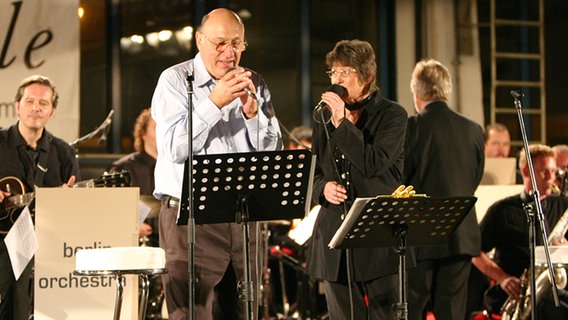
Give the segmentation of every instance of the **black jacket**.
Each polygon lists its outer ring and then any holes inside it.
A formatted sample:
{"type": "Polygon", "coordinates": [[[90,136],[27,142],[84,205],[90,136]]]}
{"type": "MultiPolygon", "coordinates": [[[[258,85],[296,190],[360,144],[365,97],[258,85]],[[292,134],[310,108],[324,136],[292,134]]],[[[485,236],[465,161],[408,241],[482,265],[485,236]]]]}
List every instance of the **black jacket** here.
{"type": "MultiPolygon", "coordinates": [[[[424,193],[432,197],[473,196],[482,178],[484,166],[484,145],[483,130],[481,126],[450,109],[445,101],[434,101],[429,104],[419,113],[409,118],[408,123],[405,148],[404,184],[413,185],[417,193],[424,193]]],[[[418,259],[440,258],[459,255],[479,256],[480,251],[480,234],[474,208],[473,208],[451,237],[447,245],[422,247],[417,251],[418,259]]]]}
{"type": "MultiPolygon", "coordinates": [[[[313,195],[314,201],[322,205],[314,227],[311,246],[308,255],[308,272],[315,277],[330,281],[336,281],[345,275],[340,274],[340,264],[343,250],[333,250],[328,248],[328,244],[341,223],[341,216],[344,212],[343,207],[329,204],[324,198],[322,192],[327,181],[339,181],[333,165],[337,158],[332,150],[336,147],[338,152],[346,156],[341,169],[350,173],[349,201],[353,201],[356,197],[367,197],[391,193],[400,185],[402,176],[404,136],[408,114],[402,106],[377,94],[365,108],[356,125],[344,120],[338,128],[334,128],[331,124],[327,124],[330,134],[329,140],[322,124],[316,124],[314,128],[312,150],[317,156],[313,195]]],[[[373,248],[371,243],[369,248],[352,249],[353,273],[353,281],[361,281],[370,280],[397,272],[398,257],[393,248],[373,248]]],[[[408,259],[407,264],[412,265],[414,260],[408,259]]]]}

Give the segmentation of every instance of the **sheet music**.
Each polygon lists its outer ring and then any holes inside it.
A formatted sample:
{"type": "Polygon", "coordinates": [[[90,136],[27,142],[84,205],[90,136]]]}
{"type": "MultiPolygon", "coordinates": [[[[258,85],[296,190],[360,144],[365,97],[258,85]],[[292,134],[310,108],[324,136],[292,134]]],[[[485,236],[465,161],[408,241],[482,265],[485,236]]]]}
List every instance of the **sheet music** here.
{"type": "Polygon", "coordinates": [[[409,197],[396,197],[384,195],[380,195],[376,197],[357,198],[340,226],[327,246],[332,249],[345,248],[360,248],[393,246],[397,244],[398,235],[403,229],[409,231],[404,234],[409,245],[416,246],[435,245],[447,242],[452,233],[468,214],[476,201],[476,197],[465,197],[431,198],[424,195],[420,195],[409,197]]]}
{"type": "Polygon", "coordinates": [[[348,213],[343,222],[328,245],[329,248],[332,249],[336,248],[343,240],[351,229],[356,220],[357,220],[362,209],[366,206],[369,201],[376,199],[375,197],[369,197],[367,198],[356,198],[348,213]]]}
{"type": "Polygon", "coordinates": [[[18,280],[24,270],[34,255],[38,247],[38,243],[35,233],[33,224],[28,206],[26,206],[18,217],[5,238],[5,245],[6,245],[12,266],[13,272],[16,280],[18,280]]]}
{"type": "Polygon", "coordinates": [[[308,214],[307,217],[303,219],[297,227],[289,231],[289,237],[297,243],[297,244],[302,245],[311,237],[313,232],[313,228],[321,207],[320,205],[316,205],[308,214]]]}
{"type": "Polygon", "coordinates": [[[140,226],[146,219],[152,210],[152,208],[148,205],[142,201],[139,201],[138,204],[138,222],[140,226]]]}

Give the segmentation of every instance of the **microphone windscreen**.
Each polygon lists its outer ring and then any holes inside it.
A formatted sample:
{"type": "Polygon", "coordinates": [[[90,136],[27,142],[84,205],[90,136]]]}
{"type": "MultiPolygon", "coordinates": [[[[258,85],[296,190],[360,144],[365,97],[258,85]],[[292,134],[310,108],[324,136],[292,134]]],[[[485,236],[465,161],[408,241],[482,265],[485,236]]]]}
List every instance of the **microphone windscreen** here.
{"type": "Polygon", "coordinates": [[[340,85],[336,84],[331,84],[326,90],[326,92],[333,92],[342,97],[344,96],[347,90],[346,89],[346,88],[340,85]]]}
{"type": "Polygon", "coordinates": [[[236,67],[232,67],[228,69],[227,69],[226,73],[224,74],[226,74],[238,68],[236,67]]]}
{"type": "Polygon", "coordinates": [[[524,96],[523,95],[522,93],[518,91],[513,90],[509,92],[511,93],[509,94],[511,94],[513,98],[518,99],[524,96]]]}

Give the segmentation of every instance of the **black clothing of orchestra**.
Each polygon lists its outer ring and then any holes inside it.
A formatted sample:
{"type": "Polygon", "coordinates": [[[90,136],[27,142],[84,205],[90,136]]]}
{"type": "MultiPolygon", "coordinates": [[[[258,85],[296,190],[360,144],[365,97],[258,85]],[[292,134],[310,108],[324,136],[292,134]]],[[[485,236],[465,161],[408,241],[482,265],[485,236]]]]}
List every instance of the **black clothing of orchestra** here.
{"type": "MultiPolygon", "coordinates": [[[[432,197],[473,196],[482,178],[484,166],[484,146],[483,129],[479,125],[450,109],[444,101],[435,101],[426,105],[420,113],[409,118],[407,130],[407,138],[405,147],[404,184],[413,185],[417,193],[424,193],[432,197]]],[[[417,252],[417,260],[463,255],[478,256],[480,247],[480,235],[475,213],[473,209],[457,229],[447,246],[422,247],[417,252]]]]}
{"type": "Polygon", "coordinates": [[[130,173],[131,181],[131,185],[140,188],[140,195],[152,195],[154,188],[154,170],[157,160],[142,150],[141,152],[135,152],[128,154],[112,163],[111,167],[111,171],[119,172],[125,170],[130,173]]]}
{"type": "MultiPolygon", "coordinates": [[[[342,222],[342,216],[347,213],[350,204],[357,197],[367,197],[382,194],[390,194],[400,185],[402,176],[404,135],[406,126],[407,113],[403,107],[376,94],[369,102],[356,124],[345,120],[336,128],[330,123],[325,124],[329,131],[329,140],[322,124],[316,124],[314,128],[312,150],[317,158],[314,181],[313,200],[322,206],[315,224],[307,257],[307,270],[310,275],[330,282],[346,284],[347,278],[345,259],[345,250],[329,249],[328,244],[342,222]],[[347,188],[348,196],[347,205],[334,205],[327,202],[323,195],[324,185],[330,181],[337,181],[347,188]],[[335,170],[336,165],[339,170],[340,179],[335,170]]],[[[394,248],[351,248],[351,280],[357,282],[369,282],[388,275],[396,275],[398,270],[398,256],[394,248]]],[[[395,301],[389,301],[387,307],[390,309],[392,303],[396,301],[398,289],[396,283],[390,292],[394,297],[395,301]]],[[[370,297],[369,308],[373,309],[376,297],[370,297]]],[[[329,110],[324,109],[324,118],[329,119],[329,110]]],[[[413,259],[409,258],[407,262],[409,266],[413,265],[413,259]]]]}
{"type": "MultiPolygon", "coordinates": [[[[154,189],[154,171],[157,160],[144,151],[129,153],[111,164],[110,172],[120,172],[125,170],[129,172],[131,179],[131,186],[135,187],[139,187],[140,195],[144,195],[151,196],[154,189]]],[[[161,309],[163,301],[163,291],[160,276],[155,275],[150,278],[149,294],[147,304],[147,318],[157,317],[161,316],[161,309]]],[[[152,228],[152,233],[140,243],[146,246],[159,247],[159,225],[157,216],[144,219],[144,223],[149,224],[152,228]]]]}
{"type": "MultiPolygon", "coordinates": [[[[445,101],[437,100],[425,105],[421,112],[409,118],[405,145],[404,184],[413,186],[417,193],[424,193],[432,197],[473,196],[482,178],[484,166],[484,140],[482,127],[476,123],[450,109],[445,101]]],[[[416,248],[417,269],[408,272],[409,294],[409,319],[418,319],[422,317],[423,309],[431,297],[434,304],[434,311],[437,319],[462,319],[466,312],[467,282],[471,265],[470,257],[480,254],[480,235],[475,210],[473,208],[452,235],[447,244],[436,246],[424,246],[416,248]]]]}
{"type": "MultiPolygon", "coordinates": [[[[503,199],[493,204],[488,210],[480,225],[482,240],[481,251],[488,252],[495,249],[493,260],[507,273],[516,277],[520,277],[525,269],[529,269],[530,263],[529,236],[529,227],[526,211],[522,208],[528,197],[524,193],[503,199]]],[[[550,233],[563,214],[568,208],[568,197],[552,195],[545,198],[541,203],[547,231],[550,233]]],[[[507,297],[507,294],[496,285],[488,291],[485,298],[489,310],[497,313],[507,297]]],[[[543,245],[539,224],[536,224],[536,245],[543,245]]],[[[540,304],[536,311],[545,319],[552,318],[549,313],[545,315],[539,313],[546,312],[540,304]]],[[[565,290],[560,295],[562,302],[568,302],[565,290]]],[[[568,314],[568,309],[564,307],[564,320],[568,314]]],[[[552,300],[551,294],[544,299],[552,300]]]]}
{"type": "MultiPolygon", "coordinates": [[[[494,248],[496,249],[493,260],[507,273],[519,277],[530,264],[529,240],[527,215],[523,207],[523,200],[520,195],[515,195],[501,200],[492,205],[488,210],[480,225],[482,239],[481,246],[482,251],[489,252],[494,248]]],[[[548,232],[552,231],[552,229],[568,207],[568,199],[564,197],[552,195],[545,198],[541,203],[545,220],[545,224],[548,232]]],[[[537,235],[536,239],[537,245],[542,245],[542,239],[540,236],[540,227],[537,223],[537,235]]]]}
{"type": "MultiPolygon", "coordinates": [[[[0,178],[11,176],[16,177],[22,181],[28,192],[33,191],[35,175],[37,168],[37,159],[44,158],[41,154],[48,155],[45,167],[47,168],[42,181],[36,184],[42,187],[59,187],[68,181],[73,174],[79,179],[78,163],[76,159],[74,149],[62,140],[54,136],[45,130],[35,150],[29,147],[19,132],[17,123],[9,128],[0,131],[0,178]]],[[[28,265],[18,280],[15,280],[3,237],[0,237],[0,286],[0,320],[26,319],[33,310],[31,301],[33,285],[31,278],[31,274],[33,266],[33,259],[28,265]]]]}
{"type": "Polygon", "coordinates": [[[78,181],[80,180],[78,163],[75,156],[75,150],[67,143],[61,139],[54,136],[45,130],[35,150],[29,147],[24,139],[18,131],[18,125],[16,124],[8,128],[0,131],[0,178],[8,176],[14,176],[20,179],[24,184],[28,191],[33,191],[34,181],[34,176],[36,169],[36,163],[29,153],[49,153],[46,167],[48,168],[43,180],[42,187],[58,187],[67,182],[72,175],[76,176],[78,181]]]}
{"type": "MultiPolygon", "coordinates": [[[[119,172],[125,170],[130,173],[131,181],[131,186],[140,187],[140,195],[146,195],[151,196],[154,190],[154,171],[157,160],[145,152],[141,151],[128,154],[112,163],[110,171],[113,172],[119,172]]],[[[158,241],[159,237],[158,230],[158,218],[147,218],[144,222],[152,226],[152,233],[149,237],[149,246],[158,247],[158,241]]]]}

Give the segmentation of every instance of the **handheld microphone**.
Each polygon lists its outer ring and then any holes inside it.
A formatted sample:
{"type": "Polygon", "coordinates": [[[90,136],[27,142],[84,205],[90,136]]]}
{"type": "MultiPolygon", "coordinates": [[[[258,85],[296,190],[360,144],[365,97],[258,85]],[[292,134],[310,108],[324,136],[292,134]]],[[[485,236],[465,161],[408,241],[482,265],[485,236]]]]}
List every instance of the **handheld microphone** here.
{"type": "Polygon", "coordinates": [[[257,100],[257,98],[254,92],[251,91],[249,87],[245,87],[244,90],[249,96],[255,100],[257,100]]]}
{"type": "MultiPolygon", "coordinates": [[[[255,93],[251,91],[249,87],[246,87],[242,90],[244,91],[252,98],[255,100],[258,100],[256,95],[255,93]]],[[[237,69],[237,67],[232,67],[227,70],[226,74],[232,71],[237,69]]]]}
{"type": "MultiPolygon", "coordinates": [[[[332,85],[328,87],[325,91],[326,92],[333,92],[340,96],[341,98],[346,92],[346,88],[340,85],[336,84],[332,84],[332,85]]],[[[322,100],[320,100],[320,102],[315,106],[314,111],[315,112],[319,112],[322,108],[326,107],[326,103],[322,100]]]]}

